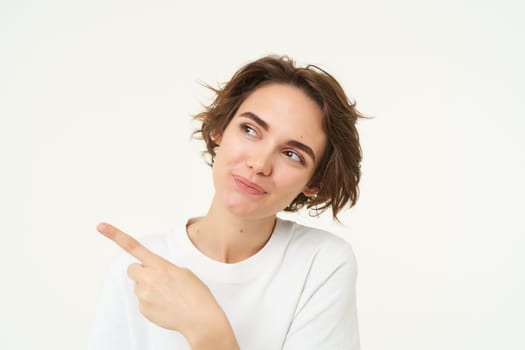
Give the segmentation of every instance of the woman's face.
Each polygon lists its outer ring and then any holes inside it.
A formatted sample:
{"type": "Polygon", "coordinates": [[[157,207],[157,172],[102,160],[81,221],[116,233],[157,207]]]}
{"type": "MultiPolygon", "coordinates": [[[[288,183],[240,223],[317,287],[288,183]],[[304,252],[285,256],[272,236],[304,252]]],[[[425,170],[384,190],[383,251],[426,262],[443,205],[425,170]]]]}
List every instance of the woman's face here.
{"type": "Polygon", "coordinates": [[[314,195],[318,189],[307,186],[325,149],[327,140],[322,124],[322,113],[317,104],[300,89],[289,85],[273,83],[257,89],[243,102],[223,133],[215,139],[219,145],[213,165],[213,176],[216,193],[216,200],[234,215],[255,219],[273,216],[289,205],[298,194],[302,192],[308,196],[314,195]]]}

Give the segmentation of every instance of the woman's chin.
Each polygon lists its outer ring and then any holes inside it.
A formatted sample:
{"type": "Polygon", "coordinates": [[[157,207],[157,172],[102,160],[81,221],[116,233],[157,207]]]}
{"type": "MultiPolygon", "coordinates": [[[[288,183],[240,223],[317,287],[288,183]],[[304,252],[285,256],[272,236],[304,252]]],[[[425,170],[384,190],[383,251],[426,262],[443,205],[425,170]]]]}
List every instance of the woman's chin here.
{"type": "Polygon", "coordinates": [[[251,219],[260,218],[266,217],[270,215],[268,208],[265,208],[259,205],[245,201],[233,200],[225,202],[225,206],[228,212],[232,215],[241,218],[251,219]]]}

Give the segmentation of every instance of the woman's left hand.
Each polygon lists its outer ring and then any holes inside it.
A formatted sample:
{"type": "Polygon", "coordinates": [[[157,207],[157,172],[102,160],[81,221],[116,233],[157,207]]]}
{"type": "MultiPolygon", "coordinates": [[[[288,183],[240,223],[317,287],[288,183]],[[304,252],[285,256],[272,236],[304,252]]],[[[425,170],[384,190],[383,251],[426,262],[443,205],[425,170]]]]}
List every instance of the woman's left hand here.
{"type": "Polygon", "coordinates": [[[97,226],[98,231],[116,243],[127,252],[140,261],[129,266],[128,275],[135,283],[135,293],[138,299],[140,311],[147,319],[161,327],[178,331],[185,336],[192,349],[222,349],[221,343],[225,344],[223,349],[233,349],[238,348],[229,320],[206,285],[189,269],[179,267],[150,251],[135,239],[109,224],[102,223],[97,226]]]}

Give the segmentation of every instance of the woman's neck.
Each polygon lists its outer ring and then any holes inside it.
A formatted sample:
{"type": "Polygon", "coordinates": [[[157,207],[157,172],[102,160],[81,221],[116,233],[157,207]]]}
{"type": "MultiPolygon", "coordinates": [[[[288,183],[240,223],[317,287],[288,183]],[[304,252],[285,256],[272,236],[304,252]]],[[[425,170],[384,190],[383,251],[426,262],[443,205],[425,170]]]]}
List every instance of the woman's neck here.
{"type": "Polygon", "coordinates": [[[190,239],[193,243],[202,253],[215,260],[227,263],[235,263],[247,259],[259,251],[264,246],[271,236],[275,225],[275,216],[258,219],[249,219],[236,217],[230,213],[213,209],[212,206],[206,216],[190,221],[187,227],[187,233],[190,239]]]}

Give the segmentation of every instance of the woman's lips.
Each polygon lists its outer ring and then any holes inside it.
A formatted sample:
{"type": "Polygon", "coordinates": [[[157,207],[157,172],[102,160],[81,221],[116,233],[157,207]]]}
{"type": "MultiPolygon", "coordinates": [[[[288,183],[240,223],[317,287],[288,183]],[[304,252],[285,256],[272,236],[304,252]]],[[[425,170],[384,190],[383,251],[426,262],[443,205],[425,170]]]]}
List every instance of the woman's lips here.
{"type": "Polygon", "coordinates": [[[248,194],[255,195],[262,195],[266,193],[267,193],[263,188],[241,176],[234,175],[233,178],[237,188],[243,192],[248,194]]]}

